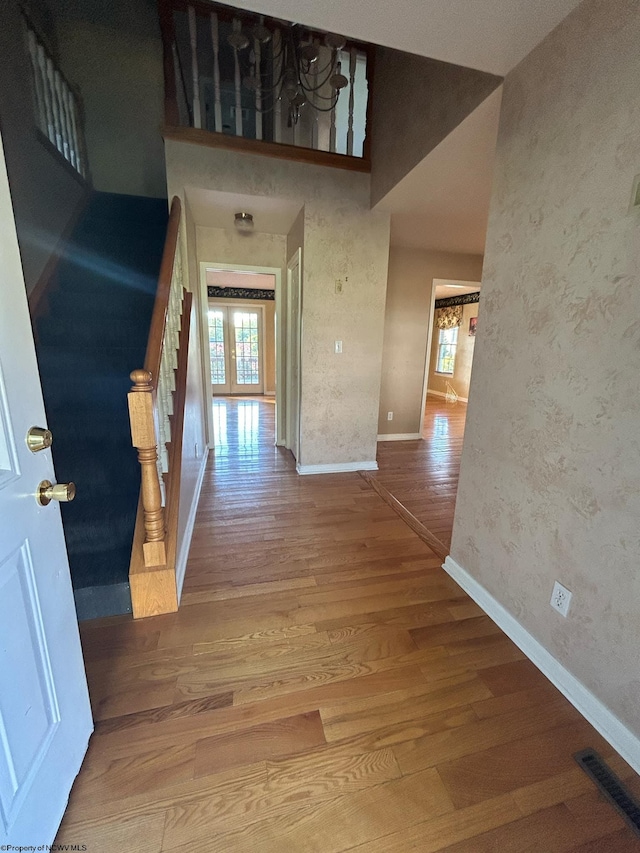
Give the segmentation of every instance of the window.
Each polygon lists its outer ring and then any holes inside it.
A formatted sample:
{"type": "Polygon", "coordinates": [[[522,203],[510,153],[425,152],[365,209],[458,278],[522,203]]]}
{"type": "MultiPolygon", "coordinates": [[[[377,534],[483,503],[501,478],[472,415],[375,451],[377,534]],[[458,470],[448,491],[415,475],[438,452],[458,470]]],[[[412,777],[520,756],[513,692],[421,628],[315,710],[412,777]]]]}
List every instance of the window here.
{"type": "Polygon", "coordinates": [[[448,329],[443,329],[439,330],[438,350],[437,359],[436,372],[453,376],[458,338],[458,327],[448,329]]]}

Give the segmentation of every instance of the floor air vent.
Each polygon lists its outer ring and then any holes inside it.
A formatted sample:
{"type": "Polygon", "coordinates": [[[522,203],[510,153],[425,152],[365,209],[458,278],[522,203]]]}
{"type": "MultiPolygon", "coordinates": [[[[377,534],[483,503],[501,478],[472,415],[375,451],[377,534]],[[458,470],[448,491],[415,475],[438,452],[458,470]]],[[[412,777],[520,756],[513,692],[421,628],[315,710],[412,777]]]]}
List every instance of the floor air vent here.
{"type": "Polygon", "coordinates": [[[595,783],[600,790],[619,812],[636,834],[640,836],[640,806],[634,799],[619,779],[600,756],[593,749],[587,749],[573,755],[579,765],[595,783]]]}

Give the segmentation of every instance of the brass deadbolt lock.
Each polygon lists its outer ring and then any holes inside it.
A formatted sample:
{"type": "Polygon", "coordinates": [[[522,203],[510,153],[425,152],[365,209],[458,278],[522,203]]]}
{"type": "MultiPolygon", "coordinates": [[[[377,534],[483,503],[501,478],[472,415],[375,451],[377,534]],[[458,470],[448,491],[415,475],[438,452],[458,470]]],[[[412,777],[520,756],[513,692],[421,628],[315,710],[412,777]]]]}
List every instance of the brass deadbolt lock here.
{"type": "Polygon", "coordinates": [[[39,484],[36,496],[37,502],[42,506],[47,506],[52,500],[60,502],[69,502],[74,500],[76,493],[76,488],[74,483],[62,484],[53,485],[49,480],[44,480],[39,484]]]}
{"type": "Polygon", "coordinates": [[[29,429],[26,440],[28,448],[34,453],[38,452],[45,449],[50,448],[53,442],[53,437],[51,431],[47,429],[33,426],[29,429]]]}

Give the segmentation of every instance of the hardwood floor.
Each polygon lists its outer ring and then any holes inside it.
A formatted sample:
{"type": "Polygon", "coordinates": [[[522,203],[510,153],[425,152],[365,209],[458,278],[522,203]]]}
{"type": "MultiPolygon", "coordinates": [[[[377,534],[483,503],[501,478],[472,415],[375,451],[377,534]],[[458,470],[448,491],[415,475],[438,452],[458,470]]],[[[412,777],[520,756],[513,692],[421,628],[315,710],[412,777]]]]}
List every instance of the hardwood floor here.
{"type": "Polygon", "coordinates": [[[546,853],[638,850],[638,840],[575,763],[571,754],[589,745],[598,749],[638,795],[640,781],[601,738],[440,568],[441,561],[361,476],[350,474],[298,477],[289,452],[273,447],[273,405],[260,400],[215,401],[219,442],[206,474],[180,612],[137,622],[121,617],[81,625],[96,728],[56,843],[85,844],[90,853],[122,849],[139,853],[233,853],[343,853],[396,853],[442,851],[449,853],[546,853]]]}
{"type": "Polygon", "coordinates": [[[466,402],[446,403],[445,398],[427,397],[422,433],[424,441],[380,442],[378,446],[378,458],[379,470],[374,476],[377,482],[392,495],[437,539],[440,547],[434,542],[434,549],[444,558],[450,547],[467,408],[466,402]]]}

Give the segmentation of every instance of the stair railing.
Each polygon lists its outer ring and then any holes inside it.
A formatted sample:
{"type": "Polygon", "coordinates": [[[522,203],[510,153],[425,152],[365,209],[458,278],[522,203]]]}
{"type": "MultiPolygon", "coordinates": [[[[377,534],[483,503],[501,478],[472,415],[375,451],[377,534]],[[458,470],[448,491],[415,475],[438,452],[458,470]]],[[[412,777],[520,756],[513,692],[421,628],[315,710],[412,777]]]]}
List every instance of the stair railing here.
{"type": "Polygon", "coordinates": [[[87,161],[83,122],[83,113],[80,95],[63,75],[55,60],[48,51],[36,30],[23,11],[25,25],[28,54],[30,59],[38,128],[63,157],[82,177],[87,178],[87,161]]]}
{"type": "Polygon", "coordinates": [[[137,449],[141,472],[141,491],[129,575],[134,618],[176,611],[178,607],[176,576],[176,561],[185,395],[192,295],[184,289],[179,237],[181,210],[180,199],[174,198],[172,202],[144,366],[130,373],[133,385],[128,395],[132,442],[137,449]]]}
{"type": "Polygon", "coordinates": [[[184,141],[354,169],[370,172],[372,80],[374,51],[370,46],[349,40],[334,48],[326,44],[321,32],[304,31],[305,48],[314,47],[318,61],[303,62],[294,70],[307,103],[300,109],[289,105],[285,83],[302,43],[298,43],[297,26],[207,0],[158,0],[160,27],[162,36],[165,95],[165,136],[184,141]],[[331,68],[344,77],[344,89],[337,99],[331,68]],[[255,36],[257,25],[270,31],[266,39],[255,36]]]}

